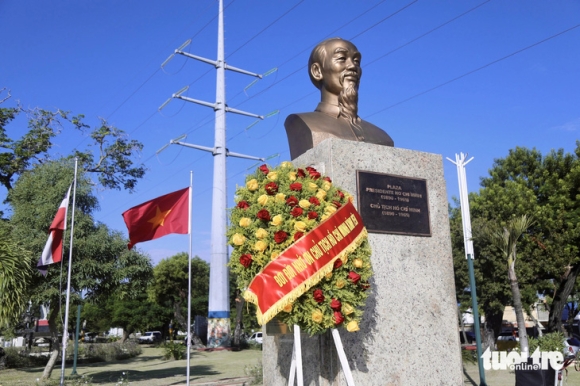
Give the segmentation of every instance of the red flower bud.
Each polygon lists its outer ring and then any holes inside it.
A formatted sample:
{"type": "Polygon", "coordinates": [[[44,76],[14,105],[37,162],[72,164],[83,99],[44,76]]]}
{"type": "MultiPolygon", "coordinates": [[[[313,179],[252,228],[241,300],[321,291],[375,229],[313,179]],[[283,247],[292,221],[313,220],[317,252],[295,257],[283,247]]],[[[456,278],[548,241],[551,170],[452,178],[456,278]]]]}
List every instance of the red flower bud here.
{"type": "Polygon", "coordinates": [[[335,311],[340,311],[341,309],[342,304],[341,303],[338,299],[332,299],[331,304],[330,302],[330,307],[335,311]]]}
{"type": "Polygon", "coordinates": [[[336,208],[340,208],[342,205],[341,203],[335,200],[334,202],[333,200],[333,204],[336,208]]]}
{"type": "Polygon", "coordinates": [[[320,205],[320,202],[317,197],[313,196],[309,198],[309,202],[314,205],[320,205]]]}
{"type": "Polygon", "coordinates": [[[308,218],[311,219],[316,219],[318,217],[318,213],[314,211],[310,211],[309,213],[308,211],[308,218]]]}
{"type": "Polygon", "coordinates": [[[305,173],[303,169],[299,168],[297,170],[297,176],[302,178],[305,177],[305,173]]]}
{"type": "Polygon", "coordinates": [[[302,189],[302,184],[297,182],[289,185],[290,190],[295,191],[301,191],[302,189]]]}
{"type": "Polygon", "coordinates": [[[333,318],[334,320],[335,325],[339,325],[340,324],[344,321],[344,316],[340,313],[342,312],[334,312],[333,318]]]}
{"type": "Polygon", "coordinates": [[[241,209],[245,209],[249,208],[250,205],[249,204],[247,201],[243,200],[243,201],[238,202],[237,207],[241,209]]]}
{"type": "Polygon", "coordinates": [[[354,284],[357,284],[360,279],[361,279],[360,275],[353,271],[350,271],[348,275],[348,279],[354,284]]]}
{"type": "Polygon", "coordinates": [[[283,242],[287,239],[287,233],[283,231],[279,231],[274,234],[274,238],[275,242],[279,244],[283,242]]]}
{"type": "Polygon", "coordinates": [[[245,254],[240,256],[240,264],[246,268],[248,268],[251,264],[253,260],[251,254],[245,254]]]}
{"type": "Polygon", "coordinates": [[[313,297],[316,302],[321,303],[323,302],[325,298],[321,289],[315,289],[313,293],[313,297]]]}
{"type": "Polygon", "coordinates": [[[331,183],[333,181],[328,177],[324,177],[323,180],[331,183]]]}
{"type": "Polygon", "coordinates": [[[336,259],[333,266],[335,270],[336,269],[340,268],[343,264],[342,260],[339,257],[337,260],[336,259]]]}
{"type": "Polygon", "coordinates": [[[291,207],[298,205],[299,201],[295,196],[290,196],[290,197],[286,199],[286,204],[291,207]]]}
{"type": "Polygon", "coordinates": [[[294,235],[294,239],[295,241],[301,238],[304,234],[303,232],[296,232],[294,235]]]}
{"type": "Polygon", "coordinates": [[[290,214],[294,217],[298,217],[302,215],[303,213],[303,212],[302,208],[298,207],[294,207],[291,211],[290,214]]]}
{"type": "Polygon", "coordinates": [[[264,209],[261,210],[257,212],[257,218],[265,222],[267,222],[271,220],[268,210],[264,209]]]}
{"type": "Polygon", "coordinates": [[[269,173],[269,170],[266,164],[264,164],[259,167],[259,170],[263,172],[264,175],[265,173],[265,175],[269,173]]]}
{"type": "Polygon", "coordinates": [[[344,193],[342,191],[338,190],[336,191],[338,192],[336,192],[338,196],[342,199],[344,198],[344,193]]]}
{"type": "Polygon", "coordinates": [[[273,195],[277,193],[278,191],[278,185],[274,182],[270,182],[265,185],[265,187],[266,193],[269,195],[273,195]]]}

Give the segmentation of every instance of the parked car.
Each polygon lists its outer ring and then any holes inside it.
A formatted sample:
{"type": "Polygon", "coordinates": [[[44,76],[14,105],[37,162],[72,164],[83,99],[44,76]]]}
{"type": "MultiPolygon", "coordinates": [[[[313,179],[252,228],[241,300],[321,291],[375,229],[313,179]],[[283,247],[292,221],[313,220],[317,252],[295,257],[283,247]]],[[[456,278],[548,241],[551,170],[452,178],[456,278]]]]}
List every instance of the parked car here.
{"type": "Polygon", "coordinates": [[[252,334],[248,340],[248,341],[253,342],[255,342],[259,344],[262,344],[263,341],[262,332],[256,332],[252,334]]]}
{"type": "Polygon", "coordinates": [[[138,342],[141,344],[149,343],[150,344],[154,343],[161,342],[162,338],[162,335],[160,331],[148,331],[138,338],[138,342]]]}
{"type": "Polygon", "coordinates": [[[576,357],[580,349],[580,342],[577,338],[573,337],[573,338],[566,339],[564,342],[564,353],[565,357],[576,357]]]}

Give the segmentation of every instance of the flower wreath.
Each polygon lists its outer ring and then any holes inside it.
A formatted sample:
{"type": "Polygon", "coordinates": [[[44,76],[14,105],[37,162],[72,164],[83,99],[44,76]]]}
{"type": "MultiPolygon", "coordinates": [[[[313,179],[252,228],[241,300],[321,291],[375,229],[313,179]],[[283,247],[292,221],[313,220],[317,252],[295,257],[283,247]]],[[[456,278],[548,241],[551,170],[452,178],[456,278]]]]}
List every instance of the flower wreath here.
{"type": "MultiPolygon", "coordinates": [[[[245,299],[257,304],[257,298],[246,290],[254,278],[261,273],[268,264],[303,237],[308,237],[308,232],[320,225],[342,206],[353,201],[351,196],[332,184],[331,179],[321,175],[314,167],[296,168],[289,162],[284,162],[272,170],[266,165],[260,166],[253,175],[247,177],[245,186],[236,188],[236,206],[231,209],[230,220],[227,236],[233,250],[229,264],[231,270],[237,277],[238,288],[242,290],[245,299]]],[[[301,293],[285,297],[283,304],[279,304],[274,314],[280,320],[290,326],[295,324],[312,335],[343,325],[349,332],[358,331],[363,306],[368,295],[369,282],[372,272],[370,258],[371,252],[366,231],[363,227],[360,237],[322,269],[303,287],[301,293]]],[[[258,322],[262,324],[268,321],[258,312],[258,322]]]]}

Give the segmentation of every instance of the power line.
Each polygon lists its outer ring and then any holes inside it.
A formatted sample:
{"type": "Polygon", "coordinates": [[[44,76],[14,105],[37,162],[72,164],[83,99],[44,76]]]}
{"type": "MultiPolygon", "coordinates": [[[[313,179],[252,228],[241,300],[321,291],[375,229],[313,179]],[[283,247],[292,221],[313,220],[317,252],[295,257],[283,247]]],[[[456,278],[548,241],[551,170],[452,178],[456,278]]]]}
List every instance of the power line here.
{"type": "Polygon", "coordinates": [[[580,27],[580,23],[560,32],[513,52],[498,59],[492,61],[484,65],[460,75],[440,84],[391,105],[379,110],[365,117],[365,118],[370,117],[399,105],[435,90],[472,74],[520,53],[537,46],[548,41],[573,30],[576,28],[580,27]]]}

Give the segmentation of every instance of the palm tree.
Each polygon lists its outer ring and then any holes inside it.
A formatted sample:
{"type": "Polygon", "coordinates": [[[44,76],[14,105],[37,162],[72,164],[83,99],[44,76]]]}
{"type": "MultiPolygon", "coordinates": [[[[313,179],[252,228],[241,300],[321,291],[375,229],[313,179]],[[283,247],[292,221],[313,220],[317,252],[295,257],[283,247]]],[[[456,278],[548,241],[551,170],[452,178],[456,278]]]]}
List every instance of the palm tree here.
{"type": "Polygon", "coordinates": [[[26,303],[25,293],[31,271],[30,264],[30,254],[11,240],[5,232],[0,232],[0,327],[7,327],[19,317],[24,310],[26,303]]]}
{"type": "Polygon", "coordinates": [[[500,249],[507,261],[508,276],[512,293],[514,310],[515,310],[518,329],[520,348],[522,352],[528,352],[528,340],[525,325],[521,295],[515,270],[516,254],[516,248],[518,240],[535,221],[526,215],[511,219],[505,226],[493,225],[488,224],[483,230],[483,236],[493,245],[500,249]]]}

